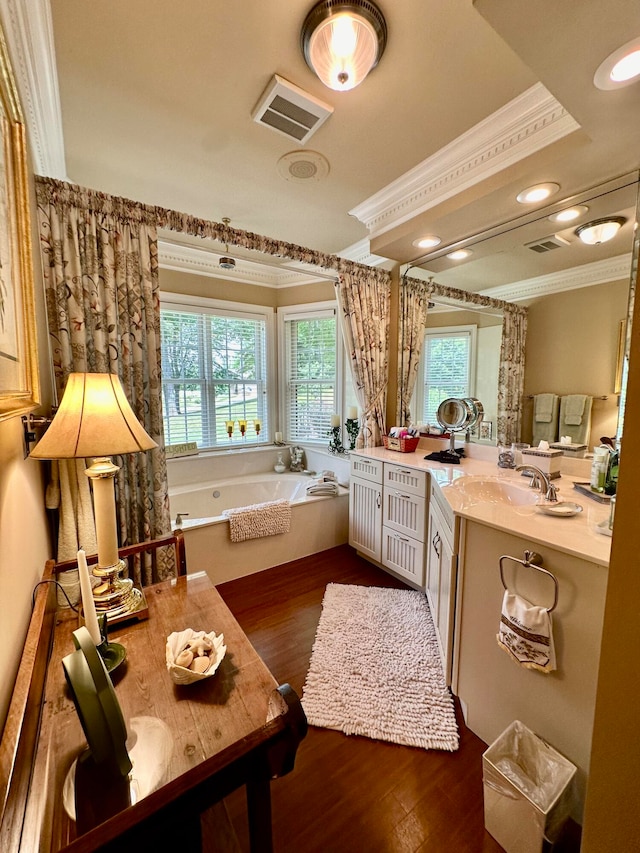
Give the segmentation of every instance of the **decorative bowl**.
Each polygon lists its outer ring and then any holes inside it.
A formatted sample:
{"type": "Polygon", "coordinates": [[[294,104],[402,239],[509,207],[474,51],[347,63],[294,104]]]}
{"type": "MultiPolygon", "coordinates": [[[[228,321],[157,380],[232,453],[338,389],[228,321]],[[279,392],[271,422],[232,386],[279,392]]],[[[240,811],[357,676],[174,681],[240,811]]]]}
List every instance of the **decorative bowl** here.
{"type": "Polygon", "coordinates": [[[168,636],[166,646],[166,665],[172,679],[176,684],[185,685],[208,678],[215,673],[226,653],[223,634],[218,635],[214,632],[194,631],[191,627],[179,632],[174,632],[168,636]]]}

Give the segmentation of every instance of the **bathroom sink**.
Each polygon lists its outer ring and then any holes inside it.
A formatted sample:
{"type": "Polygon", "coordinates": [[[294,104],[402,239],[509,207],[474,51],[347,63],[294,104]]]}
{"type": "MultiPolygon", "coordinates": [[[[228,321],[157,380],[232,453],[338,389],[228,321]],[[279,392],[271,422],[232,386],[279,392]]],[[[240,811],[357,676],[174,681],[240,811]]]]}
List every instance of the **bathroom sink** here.
{"type": "Polygon", "coordinates": [[[501,478],[481,477],[470,476],[460,478],[448,486],[460,499],[465,506],[481,503],[492,503],[516,506],[535,505],[541,496],[540,492],[532,489],[523,483],[522,485],[501,478]]]}

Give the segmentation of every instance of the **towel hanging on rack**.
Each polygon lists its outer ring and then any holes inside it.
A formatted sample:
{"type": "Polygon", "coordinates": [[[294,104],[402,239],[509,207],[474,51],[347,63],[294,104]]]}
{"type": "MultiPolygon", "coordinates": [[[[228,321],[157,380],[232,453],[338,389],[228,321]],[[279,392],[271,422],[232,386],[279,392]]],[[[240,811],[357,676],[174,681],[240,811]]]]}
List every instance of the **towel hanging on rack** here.
{"type": "Polygon", "coordinates": [[[548,672],[555,670],[556,663],[551,616],[548,609],[532,604],[517,594],[505,590],[499,630],[497,637],[498,644],[518,663],[523,667],[548,672]]]}
{"type": "Polygon", "coordinates": [[[518,663],[524,667],[550,673],[557,668],[552,628],[551,612],[558,604],[558,582],[556,577],[542,566],[542,557],[534,551],[524,550],[524,559],[503,555],[499,560],[500,576],[505,592],[503,599],[499,631],[497,635],[498,644],[518,663]],[[506,559],[537,571],[551,578],[554,584],[554,600],[551,606],[546,608],[531,603],[521,596],[510,591],[505,580],[503,563],[506,559]]]}

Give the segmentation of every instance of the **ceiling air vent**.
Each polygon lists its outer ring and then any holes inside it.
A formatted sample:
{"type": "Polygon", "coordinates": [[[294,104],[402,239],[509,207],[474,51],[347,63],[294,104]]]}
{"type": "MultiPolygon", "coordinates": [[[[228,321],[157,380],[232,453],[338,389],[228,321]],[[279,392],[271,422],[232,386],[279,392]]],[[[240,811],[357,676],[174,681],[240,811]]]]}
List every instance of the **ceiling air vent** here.
{"type": "Polygon", "coordinates": [[[315,98],[281,77],[275,74],[252,112],[253,120],[291,139],[304,144],[333,112],[333,107],[315,98]]]}
{"type": "Polygon", "coordinates": [[[557,235],[553,235],[525,244],[525,247],[537,253],[544,253],[570,245],[568,241],[557,235]]]}

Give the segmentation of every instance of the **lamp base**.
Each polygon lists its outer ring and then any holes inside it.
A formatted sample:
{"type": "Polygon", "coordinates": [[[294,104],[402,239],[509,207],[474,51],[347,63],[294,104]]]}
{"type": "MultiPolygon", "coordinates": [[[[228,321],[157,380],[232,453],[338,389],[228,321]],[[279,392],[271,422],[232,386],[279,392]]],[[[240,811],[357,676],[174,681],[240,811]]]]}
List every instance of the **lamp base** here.
{"type": "Polygon", "coordinates": [[[148,613],[147,603],[142,591],[133,586],[133,581],[129,578],[120,577],[121,572],[127,567],[123,560],[119,560],[116,564],[107,568],[95,567],[92,573],[102,581],[93,588],[93,596],[97,615],[106,615],[107,619],[110,624],[132,618],[145,618],[148,613]]]}

